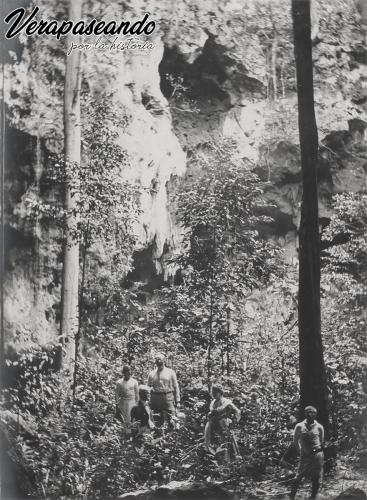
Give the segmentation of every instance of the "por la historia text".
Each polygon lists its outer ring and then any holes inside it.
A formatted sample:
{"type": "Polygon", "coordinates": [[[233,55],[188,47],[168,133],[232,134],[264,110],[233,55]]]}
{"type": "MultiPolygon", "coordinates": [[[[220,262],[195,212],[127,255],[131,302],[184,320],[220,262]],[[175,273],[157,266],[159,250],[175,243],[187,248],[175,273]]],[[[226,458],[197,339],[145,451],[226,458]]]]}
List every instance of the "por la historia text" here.
{"type": "Polygon", "coordinates": [[[77,44],[73,42],[71,44],[67,51],[67,57],[75,50],[83,51],[87,51],[91,49],[102,50],[114,51],[135,50],[140,50],[147,51],[153,49],[155,45],[153,43],[146,41],[142,41],[138,39],[130,38],[125,41],[119,41],[118,37],[111,41],[103,41],[101,36],[92,44],[88,43],[84,43],[77,44]]]}
{"type": "Polygon", "coordinates": [[[113,21],[106,22],[93,19],[88,23],[83,20],[76,21],[70,20],[61,22],[54,20],[47,21],[43,20],[35,20],[36,16],[40,8],[36,6],[28,17],[25,18],[25,8],[18,8],[9,13],[4,20],[8,25],[12,20],[12,23],[6,33],[6,38],[10,39],[23,32],[27,35],[49,35],[54,36],[58,39],[70,33],[77,35],[125,35],[138,35],[143,34],[148,35],[152,34],[156,26],[154,21],[149,21],[149,14],[145,14],[143,18],[133,23],[126,21],[117,22],[113,21]]]}

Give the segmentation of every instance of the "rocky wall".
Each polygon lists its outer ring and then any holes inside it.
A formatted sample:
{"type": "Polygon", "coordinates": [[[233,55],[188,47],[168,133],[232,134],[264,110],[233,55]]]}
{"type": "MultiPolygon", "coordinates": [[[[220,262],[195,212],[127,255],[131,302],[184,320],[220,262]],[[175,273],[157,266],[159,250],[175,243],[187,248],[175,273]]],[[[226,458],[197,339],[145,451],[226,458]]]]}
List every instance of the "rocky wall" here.
{"type": "MultiPolygon", "coordinates": [[[[91,55],[84,76],[95,93],[108,89],[114,94],[115,102],[129,118],[128,129],[119,135],[119,143],[129,154],[130,166],[122,175],[138,181],[142,189],[140,218],[136,226],[137,245],[134,259],[138,281],[150,281],[153,269],[166,280],[172,272],[166,262],[165,257],[179,248],[181,231],[175,219],[172,195],[180,182],[185,182],[187,153],[209,140],[230,137],[236,140],[238,153],[252,164],[262,179],[268,182],[267,196],[272,203],[273,224],[260,229],[283,245],[287,261],[296,264],[297,230],[301,197],[295,85],[291,38],[291,20],[288,2],[280,0],[277,7],[264,11],[264,2],[252,0],[248,2],[203,0],[199,2],[184,0],[177,2],[151,0],[147,2],[125,2],[125,15],[150,12],[157,21],[157,29],[152,40],[156,47],[148,53],[121,52],[114,60],[111,75],[106,62],[91,55]]],[[[359,15],[352,1],[339,1],[330,6],[323,0],[318,3],[319,12],[314,26],[315,96],[321,158],[319,170],[320,192],[320,217],[327,224],[332,194],[346,190],[358,191],[366,188],[366,82],[367,74],[365,34],[359,23],[359,15]]],[[[23,345],[29,340],[43,344],[56,339],[59,318],[60,268],[60,241],[56,228],[27,225],[24,204],[29,196],[42,197],[42,172],[47,164],[47,149],[50,145],[35,129],[13,130],[8,136],[14,147],[9,148],[7,222],[8,241],[5,312],[9,340],[23,345]]]]}

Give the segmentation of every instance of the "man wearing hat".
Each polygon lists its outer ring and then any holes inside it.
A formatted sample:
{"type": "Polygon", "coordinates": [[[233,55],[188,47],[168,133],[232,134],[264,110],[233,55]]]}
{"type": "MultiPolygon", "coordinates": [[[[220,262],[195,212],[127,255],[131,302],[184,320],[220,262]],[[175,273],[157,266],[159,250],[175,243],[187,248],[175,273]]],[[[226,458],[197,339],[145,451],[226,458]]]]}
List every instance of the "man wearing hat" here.
{"type": "Polygon", "coordinates": [[[305,409],[305,420],[297,424],[294,431],[294,443],[300,455],[300,462],[297,474],[291,489],[290,498],[294,499],[301,482],[304,477],[309,477],[312,482],[312,490],[310,498],[315,499],[322,483],[324,458],[323,448],[324,442],[324,429],[322,425],[315,420],[317,413],[316,407],[308,406],[305,409]]]}
{"type": "Polygon", "coordinates": [[[151,409],[160,415],[161,421],[171,421],[171,417],[175,414],[175,408],[180,404],[180,392],[175,371],[165,366],[164,362],[165,360],[163,353],[156,353],[155,358],[156,369],[155,369],[149,373],[147,385],[152,388],[151,397],[151,409]]]}

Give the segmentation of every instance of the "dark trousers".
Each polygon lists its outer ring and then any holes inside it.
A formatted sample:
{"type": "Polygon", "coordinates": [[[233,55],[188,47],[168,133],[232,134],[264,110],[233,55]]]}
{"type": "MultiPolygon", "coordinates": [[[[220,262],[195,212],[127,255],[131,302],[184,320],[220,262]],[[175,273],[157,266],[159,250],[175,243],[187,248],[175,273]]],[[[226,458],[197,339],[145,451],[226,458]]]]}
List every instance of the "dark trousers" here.
{"type": "Polygon", "coordinates": [[[323,475],[324,455],[322,451],[313,454],[301,455],[299,468],[291,489],[290,498],[294,499],[298,489],[304,477],[311,479],[312,484],[311,499],[315,499],[320,488],[322,484],[323,475]]]}
{"type": "Polygon", "coordinates": [[[171,422],[171,418],[175,415],[175,409],[173,392],[164,393],[160,393],[152,392],[151,397],[150,405],[152,410],[154,414],[158,414],[158,419],[156,419],[156,424],[161,425],[165,422],[171,422]]]}

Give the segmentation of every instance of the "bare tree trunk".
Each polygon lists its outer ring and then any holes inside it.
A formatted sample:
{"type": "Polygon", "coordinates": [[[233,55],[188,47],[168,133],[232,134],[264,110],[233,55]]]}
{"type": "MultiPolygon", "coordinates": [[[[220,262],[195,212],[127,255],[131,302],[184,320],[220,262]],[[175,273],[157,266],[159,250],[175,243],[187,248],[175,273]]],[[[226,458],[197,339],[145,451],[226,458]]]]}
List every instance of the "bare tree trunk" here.
{"type": "Polygon", "coordinates": [[[300,144],[303,190],[299,236],[299,301],[298,308],[299,322],[300,407],[301,413],[306,405],[313,405],[317,407],[319,419],[327,429],[328,425],[327,391],[321,332],[320,293],[320,237],[319,233],[317,179],[318,147],[318,137],[314,106],[312,56],[310,10],[310,0],[292,0],[292,6],[297,82],[300,144]]]}
{"type": "Polygon", "coordinates": [[[212,329],[213,321],[213,293],[214,275],[214,271],[213,268],[211,272],[210,291],[210,301],[209,324],[209,343],[208,347],[207,366],[207,371],[208,385],[209,385],[212,373],[212,362],[211,358],[213,343],[213,333],[212,329]]]}
{"type": "Polygon", "coordinates": [[[284,72],[284,61],[281,66],[280,73],[280,78],[282,93],[282,97],[284,100],[285,96],[285,89],[284,72]]]}
{"type": "MultiPolygon", "coordinates": [[[[79,247],[79,242],[75,239],[78,220],[78,206],[77,208],[79,184],[76,166],[80,164],[81,156],[80,103],[80,79],[81,51],[75,50],[66,58],[66,68],[64,94],[64,126],[65,148],[65,169],[71,174],[67,176],[67,184],[65,188],[65,208],[67,212],[66,219],[65,240],[63,262],[63,277],[61,302],[62,306],[61,329],[61,338],[64,344],[64,364],[66,368],[70,368],[75,352],[75,338],[77,334],[79,321],[78,312],[79,247]]],[[[70,0],[69,7],[69,19],[81,19],[82,13],[82,0],[70,0]]],[[[72,41],[77,42],[72,34],[67,40],[68,48],[72,41]]]]}
{"type": "Polygon", "coordinates": [[[212,373],[212,361],[211,357],[213,345],[213,303],[214,297],[213,299],[214,276],[214,268],[216,256],[216,228],[214,224],[213,231],[213,259],[211,271],[210,286],[210,302],[209,325],[209,341],[207,363],[207,368],[208,388],[210,384],[210,380],[212,373]]]}
{"type": "Polygon", "coordinates": [[[76,390],[78,378],[78,365],[79,353],[81,341],[81,324],[83,312],[84,302],[84,289],[85,285],[86,263],[87,252],[89,247],[89,222],[88,220],[86,231],[84,236],[82,260],[82,272],[80,288],[79,297],[79,302],[78,315],[79,319],[77,332],[75,336],[75,348],[74,363],[73,386],[73,392],[72,396],[73,404],[75,404],[75,400],[76,390]]]}
{"type": "MultiPolygon", "coordinates": [[[[5,110],[5,106],[3,105],[0,108],[0,136],[1,140],[0,153],[0,217],[1,221],[0,228],[0,275],[2,279],[0,279],[0,389],[3,389],[4,383],[5,353],[5,335],[4,312],[4,302],[5,258],[5,173],[5,166],[6,162],[5,149],[6,141],[5,110]]],[[[3,80],[5,76],[5,47],[2,51],[1,64],[1,69],[3,80]]],[[[4,103],[5,97],[4,80],[0,90],[0,99],[2,103],[4,103]]],[[[0,9],[1,19],[5,13],[5,2],[0,3],[0,9]]],[[[2,463],[0,460],[0,471],[2,478],[3,468],[2,463]]],[[[0,481],[0,495],[4,492],[0,481]]]]}
{"type": "Polygon", "coordinates": [[[360,14],[361,18],[361,28],[363,29],[365,36],[365,42],[367,45],[367,1],[365,0],[356,0],[356,5],[357,9],[360,14]]]}
{"type": "Polygon", "coordinates": [[[227,312],[227,325],[226,352],[226,356],[227,360],[226,364],[227,376],[231,375],[230,374],[230,338],[231,330],[230,326],[231,326],[230,310],[228,307],[227,312]]]}
{"type": "Polygon", "coordinates": [[[316,0],[310,0],[310,7],[311,27],[311,41],[315,40],[318,34],[319,30],[319,17],[316,0]]]}
{"type": "Polygon", "coordinates": [[[274,31],[274,38],[272,44],[272,69],[273,91],[273,97],[274,101],[277,100],[278,95],[277,76],[277,70],[276,72],[277,64],[277,55],[278,45],[277,34],[275,30],[274,31]]]}

